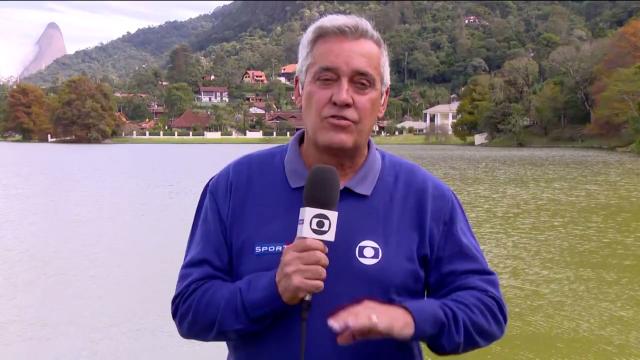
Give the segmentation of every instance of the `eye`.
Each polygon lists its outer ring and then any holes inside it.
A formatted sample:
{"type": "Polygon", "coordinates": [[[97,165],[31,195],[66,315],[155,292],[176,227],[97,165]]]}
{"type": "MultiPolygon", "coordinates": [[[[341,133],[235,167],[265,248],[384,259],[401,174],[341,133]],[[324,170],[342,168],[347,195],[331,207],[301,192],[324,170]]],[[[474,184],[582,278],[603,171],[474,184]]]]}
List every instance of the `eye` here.
{"type": "Polygon", "coordinates": [[[371,82],[365,79],[359,79],[354,82],[356,88],[362,90],[366,90],[370,88],[371,86],[371,82]]]}
{"type": "Polygon", "coordinates": [[[322,85],[323,84],[330,84],[336,79],[332,76],[326,75],[322,75],[317,78],[317,82],[322,85]]]}

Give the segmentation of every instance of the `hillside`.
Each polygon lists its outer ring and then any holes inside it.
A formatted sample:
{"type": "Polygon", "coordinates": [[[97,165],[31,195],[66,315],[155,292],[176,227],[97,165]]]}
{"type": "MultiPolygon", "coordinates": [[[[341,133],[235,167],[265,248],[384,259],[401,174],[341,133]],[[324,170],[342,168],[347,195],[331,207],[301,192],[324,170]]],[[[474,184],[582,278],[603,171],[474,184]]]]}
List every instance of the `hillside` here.
{"type": "Polygon", "coordinates": [[[95,78],[109,77],[114,83],[127,78],[137,69],[143,66],[166,67],[169,52],[178,44],[184,43],[203,56],[209,70],[228,83],[236,82],[246,67],[260,68],[270,74],[282,64],[296,61],[297,43],[303,29],[322,14],[339,12],[360,14],[374,21],[389,44],[394,82],[412,84],[430,83],[445,84],[451,89],[458,88],[477,72],[484,69],[491,71],[499,69],[506,60],[528,53],[533,54],[536,61],[544,59],[555,46],[608,35],[640,12],[640,2],[371,2],[247,2],[231,3],[207,14],[185,21],[172,21],[159,26],[142,29],[100,46],[67,55],[57,60],[44,70],[23,80],[43,85],[56,84],[73,75],[85,73],[95,78]]]}

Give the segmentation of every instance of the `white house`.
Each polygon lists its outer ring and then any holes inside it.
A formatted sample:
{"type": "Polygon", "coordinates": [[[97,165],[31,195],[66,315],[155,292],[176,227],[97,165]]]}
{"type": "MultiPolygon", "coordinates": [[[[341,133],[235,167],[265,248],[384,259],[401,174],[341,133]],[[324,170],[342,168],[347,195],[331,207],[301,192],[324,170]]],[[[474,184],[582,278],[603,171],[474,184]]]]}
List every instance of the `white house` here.
{"type": "Polygon", "coordinates": [[[229,103],[228,94],[228,89],[225,87],[210,87],[200,86],[198,92],[195,97],[196,102],[207,104],[212,103],[229,103]]]}
{"type": "Polygon", "coordinates": [[[457,109],[460,103],[456,101],[449,104],[441,104],[430,108],[423,111],[423,120],[426,125],[426,129],[438,129],[445,125],[448,129],[448,133],[451,134],[452,132],[452,127],[453,123],[457,120],[457,109]]]}
{"type": "Polygon", "coordinates": [[[400,123],[395,127],[404,129],[413,128],[415,133],[417,134],[424,133],[427,126],[425,122],[419,121],[405,121],[400,123]]]}

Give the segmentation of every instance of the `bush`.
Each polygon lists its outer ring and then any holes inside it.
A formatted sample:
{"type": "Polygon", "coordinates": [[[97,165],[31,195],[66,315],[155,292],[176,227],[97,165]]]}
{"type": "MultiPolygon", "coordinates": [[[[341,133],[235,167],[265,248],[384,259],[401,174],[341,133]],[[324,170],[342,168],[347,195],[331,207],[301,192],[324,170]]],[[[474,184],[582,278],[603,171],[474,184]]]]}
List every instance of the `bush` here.
{"type": "Polygon", "coordinates": [[[640,154],[640,138],[635,141],[635,143],[631,146],[632,151],[638,154],[640,154]]]}

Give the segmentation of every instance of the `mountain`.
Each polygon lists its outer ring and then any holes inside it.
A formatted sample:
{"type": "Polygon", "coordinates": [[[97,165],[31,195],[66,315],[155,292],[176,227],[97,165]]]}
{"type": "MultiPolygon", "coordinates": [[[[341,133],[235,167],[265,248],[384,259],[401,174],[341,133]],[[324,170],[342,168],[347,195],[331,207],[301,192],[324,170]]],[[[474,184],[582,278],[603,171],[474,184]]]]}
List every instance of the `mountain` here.
{"type": "Polygon", "coordinates": [[[66,49],[62,33],[59,27],[55,22],[51,22],[47,26],[39,38],[35,45],[36,49],[35,55],[28,65],[22,70],[19,77],[22,78],[44,69],[55,60],[66,54],[66,49]]]}
{"type": "Polygon", "coordinates": [[[225,5],[208,14],[184,21],[171,21],[159,26],[142,29],[105,44],[60,57],[45,69],[22,80],[42,85],[54,85],[69,77],[83,73],[98,79],[108,77],[114,84],[125,82],[142,69],[155,67],[166,71],[170,51],[180,44],[187,44],[201,60],[205,72],[211,72],[225,85],[239,81],[246,67],[264,70],[269,77],[282,65],[296,61],[298,40],[304,29],[318,17],[332,13],[359,14],[373,21],[387,42],[391,63],[392,83],[413,85],[442,84],[452,89],[458,88],[478,71],[496,71],[509,59],[528,55],[541,64],[554,48],[609,35],[631,18],[640,15],[640,1],[582,2],[549,1],[541,2],[499,1],[473,2],[334,1],[330,2],[282,1],[241,1],[225,5]]]}

